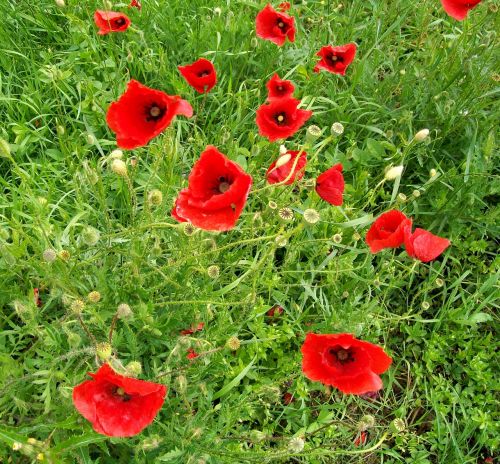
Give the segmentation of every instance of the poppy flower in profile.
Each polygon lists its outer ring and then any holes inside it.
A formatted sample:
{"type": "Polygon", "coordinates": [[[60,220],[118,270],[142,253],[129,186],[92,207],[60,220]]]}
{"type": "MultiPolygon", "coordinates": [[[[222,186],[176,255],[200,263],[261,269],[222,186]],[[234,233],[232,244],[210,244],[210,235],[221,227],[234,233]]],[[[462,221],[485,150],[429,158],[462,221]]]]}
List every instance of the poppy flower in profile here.
{"type": "Polygon", "coordinates": [[[193,348],[189,348],[188,350],[187,359],[189,359],[189,360],[197,358],[199,355],[193,348]]]}
{"type": "Polygon", "coordinates": [[[152,139],[158,135],[169,126],[175,116],[179,114],[188,117],[193,116],[193,110],[190,104],[178,96],[171,96],[161,91],[149,88],[135,80],[131,80],[128,84],[126,92],[117,100],[110,105],[106,116],[107,122],[112,131],[116,133],[117,143],[120,148],[131,149],[146,145],[152,139]]]}
{"type": "Polygon", "coordinates": [[[278,6],[278,10],[281,12],[285,12],[289,10],[291,7],[291,6],[290,2],[284,1],[286,2],[281,2],[278,6]]]}
{"type": "Polygon", "coordinates": [[[96,374],[88,373],[93,378],[84,382],[73,388],[73,402],[77,410],[89,421],[96,432],[109,436],[118,437],[129,437],[139,433],[152,422],[163,404],[167,389],[165,385],[154,383],[120,375],[114,372],[108,364],[103,364],[96,374]]]}
{"type": "Polygon", "coordinates": [[[371,253],[377,253],[382,250],[388,248],[396,248],[402,245],[404,240],[405,227],[409,226],[411,231],[412,221],[401,212],[397,210],[391,210],[384,213],[377,218],[368,231],[366,237],[366,241],[370,248],[371,253]]]}
{"type": "Polygon", "coordinates": [[[442,5],[447,14],[455,19],[460,21],[464,20],[467,16],[469,11],[476,7],[482,0],[441,0],[442,5]]]}
{"type": "Polygon", "coordinates": [[[215,85],[217,81],[216,71],[212,62],[204,58],[201,58],[191,64],[183,66],[178,66],[178,69],[190,86],[200,93],[208,93],[215,85]]]}
{"type": "Polygon", "coordinates": [[[283,314],[284,310],[280,305],[276,304],[267,311],[266,314],[267,316],[272,318],[280,316],[283,314]]]}
{"type": "Polygon", "coordinates": [[[368,432],[364,431],[361,431],[356,437],[354,441],[354,444],[356,447],[365,446],[368,440],[368,432]]]}
{"type": "Polygon", "coordinates": [[[295,22],[294,18],[285,13],[276,11],[269,3],[266,7],[259,12],[256,18],[256,33],[259,38],[271,41],[277,45],[282,46],[287,38],[290,42],[294,42],[296,29],[295,28],[295,22]]]}
{"type": "Polygon", "coordinates": [[[141,10],[142,6],[139,0],[131,0],[130,5],[129,3],[129,8],[135,7],[136,8],[139,10],[141,10]]]}
{"type": "Polygon", "coordinates": [[[357,48],[355,42],[340,46],[332,46],[330,45],[322,47],[316,55],[322,58],[316,65],[312,71],[317,72],[322,69],[334,74],[345,75],[347,67],[351,64],[355,57],[357,48]]]}
{"type": "Polygon", "coordinates": [[[271,164],[266,173],[266,179],[269,184],[281,183],[284,185],[290,185],[304,176],[305,167],[307,162],[307,153],[303,151],[288,150],[286,153],[281,155],[276,161],[271,164]]]}
{"type": "Polygon", "coordinates": [[[285,80],[280,79],[279,75],[275,73],[269,81],[267,82],[266,86],[268,90],[268,100],[272,100],[278,98],[282,98],[291,97],[295,89],[295,88],[291,81],[285,80]]]}
{"type": "Polygon", "coordinates": [[[411,222],[404,227],[404,242],[406,250],[409,256],[417,259],[423,262],[428,262],[434,260],[439,256],[449,247],[451,242],[447,239],[435,235],[421,228],[416,228],[412,234],[411,229],[411,222]]]}
{"type": "Polygon", "coordinates": [[[312,115],[313,111],[298,109],[299,100],[290,97],[272,100],[269,104],[264,104],[259,107],[256,112],[256,123],[259,128],[259,134],[268,138],[271,142],[280,139],[284,139],[291,136],[297,132],[312,115]]]}
{"type": "Polygon", "coordinates": [[[374,344],[356,339],[352,334],[320,334],[308,333],[301,350],[303,355],[302,368],[305,376],[314,381],[319,381],[324,384],[333,386],[347,394],[361,395],[367,392],[378,391],[383,387],[382,381],[379,376],[389,368],[392,360],[381,347],[374,344]]]}
{"type": "Polygon", "coordinates": [[[341,206],[343,202],[343,194],[345,186],[344,178],[342,173],[343,167],[341,163],[335,165],[326,171],[319,175],[316,181],[316,191],[321,198],[331,204],[337,206],[341,206]]]}
{"type": "Polygon", "coordinates": [[[96,10],[94,14],[94,21],[99,29],[98,34],[103,36],[112,32],[122,32],[128,29],[131,23],[130,19],[123,13],[108,11],[96,10]]]}
{"type": "Polygon", "coordinates": [[[208,146],[193,167],[188,180],[188,187],[182,190],[176,200],[173,216],[189,221],[195,226],[205,230],[220,231],[227,231],[234,227],[245,205],[252,182],[252,177],[248,174],[237,164],[230,160],[213,146],[208,146]]]}

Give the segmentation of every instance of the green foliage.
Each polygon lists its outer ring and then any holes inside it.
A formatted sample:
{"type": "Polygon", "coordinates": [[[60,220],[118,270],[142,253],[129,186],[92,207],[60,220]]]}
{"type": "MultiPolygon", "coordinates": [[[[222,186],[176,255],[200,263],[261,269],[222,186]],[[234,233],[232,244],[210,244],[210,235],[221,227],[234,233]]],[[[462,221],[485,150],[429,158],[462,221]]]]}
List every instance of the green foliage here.
{"type": "MultiPolygon", "coordinates": [[[[47,462],[112,463],[120,462],[223,463],[265,462],[350,463],[475,463],[498,450],[498,256],[499,192],[497,140],[498,109],[495,104],[498,63],[494,55],[498,22],[493,3],[484,1],[461,24],[444,15],[439,2],[351,0],[340,6],[328,1],[299,1],[291,10],[298,23],[297,41],[281,48],[255,38],[254,16],[266,3],[249,0],[144,1],[141,13],[118,2],[113,9],[128,12],[134,27],[125,33],[99,37],[91,16],[101,2],[66,0],[66,8],[58,8],[52,0],[33,2],[5,0],[0,3],[0,137],[2,141],[0,216],[0,455],[14,462],[32,462],[41,451],[47,462]],[[167,384],[168,397],[155,422],[136,438],[112,439],[96,434],[72,406],[71,389],[96,370],[94,341],[68,309],[77,298],[86,302],[81,317],[97,342],[106,341],[117,306],[125,301],[132,308],[133,318],[117,322],[112,342],[116,367],[135,361],[142,363],[142,378],[167,384]],[[196,158],[211,143],[253,175],[254,189],[235,230],[221,235],[190,229],[170,218],[170,209],[196,158]],[[394,359],[378,398],[348,397],[302,377],[300,347],[306,332],[347,332],[384,346],[394,359]],[[264,172],[278,154],[278,146],[256,135],[255,111],[266,99],[265,84],[274,72],[291,79],[324,135],[308,149],[309,162],[304,180],[297,185],[265,189],[264,172]],[[106,107],[123,92],[129,77],[191,101],[197,117],[179,118],[149,145],[124,155],[129,171],[128,182],[108,169],[115,141],[105,122],[106,107]],[[410,259],[400,249],[371,255],[362,237],[374,217],[393,207],[413,216],[415,224],[453,241],[443,258],[426,265],[410,259]],[[358,43],[358,54],[346,77],[312,73],[316,51],[324,44],[358,43]],[[344,207],[337,208],[320,201],[308,182],[335,163],[343,162],[346,185],[344,207]],[[206,99],[189,88],[175,68],[202,56],[214,61],[220,81],[206,99]],[[367,413],[376,419],[365,446],[354,446],[360,420],[367,413]],[[406,168],[398,184],[384,180],[384,168],[401,164],[406,168]],[[316,208],[322,219],[314,225],[303,220],[303,211],[316,208]],[[414,134],[425,126],[432,132],[425,143],[411,143],[414,134]],[[147,195],[155,188],[164,193],[161,206],[150,205],[147,195]],[[292,437],[304,438],[305,450],[295,453],[288,445],[292,437]],[[204,321],[204,330],[181,338],[178,332],[204,321]],[[328,138],[334,121],[345,125],[344,135],[328,138]],[[271,318],[265,314],[276,303],[284,308],[283,316],[271,318]],[[283,206],[293,209],[294,220],[284,221],[278,213],[283,206]],[[60,253],[53,263],[42,259],[47,248],[60,253]],[[225,345],[232,335],[242,343],[235,352],[225,345]],[[185,359],[189,347],[203,354],[193,362],[185,359]],[[98,304],[86,300],[92,290],[102,294],[98,304]],[[42,307],[34,304],[33,289],[40,288],[42,307]],[[89,239],[89,226],[99,231],[96,243],[89,239]],[[210,278],[206,269],[216,265],[220,275],[210,278]],[[402,420],[403,430],[394,427],[394,419],[402,420]]],[[[304,142],[304,130],[285,144],[292,149],[304,142]]]]}

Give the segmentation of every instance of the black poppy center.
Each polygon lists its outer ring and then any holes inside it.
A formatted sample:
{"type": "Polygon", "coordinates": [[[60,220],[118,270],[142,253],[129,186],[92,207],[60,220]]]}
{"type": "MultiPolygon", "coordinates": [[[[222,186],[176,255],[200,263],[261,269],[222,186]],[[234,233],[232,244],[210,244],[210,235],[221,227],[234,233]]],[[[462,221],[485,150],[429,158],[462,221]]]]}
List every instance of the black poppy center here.
{"type": "Polygon", "coordinates": [[[205,70],[203,71],[202,71],[198,73],[198,77],[202,78],[207,76],[211,73],[209,72],[211,71],[205,70]]]}
{"type": "Polygon", "coordinates": [[[218,179],[217,186],[216,184],[215,190],[214,188],[216,194],[223,194],[229,190],[232,184],[232,182],[228,177],[224,176],[220,176],[218,179]]]}
{"type": "Polygon", "coordinates": [[[286,33],[288,31],[289,27],[289,25],[280,18],[279,18],[277,22],[277,27],[284,33],[286,33]]]}
{"type": "Polygon", "coordinates": [[[148,122],[151,121],[157,121],[163,117],[166,111],[166,107],[158,105],[157,103],[152,103],[151,105],[146,108],[146,119],[148,122]]]}
{"type": "Polygon", "coordinates": [[[128,402],[132,397],[125,392],[122,387],[118,387],[114,389],[114,396],[123,401],[124,402],[128,402]]]}
{"type": "Polygon", "coordinates": [[[277,124],[281,126],[282,125],[286,124],[286,113],[284,112],[282,112],[275,115],[274,118],[277,124]]]}
{"type": "Polygon", "coordinates": [[[339,346],[329,348],[328,353],[327,359],[328,363],[333,365],[337,364],[344,365],[355,361],[353,349],[345,349],[339,346]]]}
{"type": "Polygon", "coordinates": [[[329,60],[331,64],[334,65],[338,63],[342,63],[344,62],[344,58],[342,56],[334,55],[336,54],[331,54],[328,58],[328,62],[329,60]]]}
{"type": "Polygon", "coordinates": [[[126,24],[124,23],[126,22],[124,18],[119,18],[115,20],[115,25],[116,27],[120,27],[126,24]]]}

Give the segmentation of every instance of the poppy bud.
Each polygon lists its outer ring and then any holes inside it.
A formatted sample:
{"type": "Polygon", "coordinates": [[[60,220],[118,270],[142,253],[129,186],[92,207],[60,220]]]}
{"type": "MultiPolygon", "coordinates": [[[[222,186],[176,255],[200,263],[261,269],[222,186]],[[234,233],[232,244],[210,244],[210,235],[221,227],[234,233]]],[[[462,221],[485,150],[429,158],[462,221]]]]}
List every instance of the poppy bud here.
{"type": "Polygon", "coordinates": [[[332,124],[331,129],[331,134],[334,136],[339,136],[343,134],[344,130],[344,126],[339,122],[336,122],[332,124]]]}
{"type": "Polygon", "coordinates": [[[305,443],[303,439],[299,437],[294,437],[289,441],[288,446],[288,450],[292,453],[299,453],[303,451],[304,449],[305,443]]]}
{"type": "Polygon", "coordinates": [[[80,315],[84,309],[85,308],[85,304],[82,300],[78,299],[72,302],[70,306],[70,310],[73,314],[78,315],[80,315]]]}
{"type": "Polygon", "coordinates": [[[344,298],[348,298],[349,297],[349,293],[348,291],[344,291],[342,294],[343,299],[344,298]]]}
{"type": "Polygon", "coordinates": [[[43,259],[47,262],[50,263],[54,262],[57,258],[57,254],[55,250],[49,248],[44,251],[42,255],[43,259]]]}
{"type": "Polygon", "coordinates": [[[418,142],[423,142],[428,137],[430,132],[429,129],[422,129],[416,133],[414,137],[414,141],[420,143],[418,142]]]}
{"type": "Polygon", "coordinates": [[[288,151],[285,145],[281,144],[283,145],[280,145],[279,149],[280,155],[283,155],[287,153],[288,151]]]}
{"type": "Polygon", "coordinates": [[[375,423],[375,418],[371,415],[366,415],[364,416],[363,416],[358,424],[358,430],[361,431],[365,431],[370,428],[374,427],[375,423]]]}
{"type": "Polygon", "coordinates": [[[116,149],[112,151],[109,156],[112,159],[122,159],[123,157],[123,151],[119,149],[116,149]]]}
{"type": "Polygon", "coordinates": [[[142,372],[142,366],[140,362],[136,361],[131,361],[133,362],[128,363],[126,367],[126,375],[134,377],[138,377],[142,372]]]}
{"type": "Polygon", "coordinates": [[[11,156],[11,152],[10,145],[7,141],[2,138],[0,138],[0,157],[10,158],[11,156]]]}
{"type": "Polygon", "coordinates": [[[311,224],[315,224],[316,223],[320,220],[320,216],[318,212],[314,209],[306,209],[303,214],[303,217],[305,221],[311,224]]]}
{"type": "Polygon", "coordinates": [[[61,8],[65,7],[65,1],[63,0],[55,0],[55,4],[59,7],[61,8]]]}
{"type": "Polygon", "coordinates": [[[275,170],[276,169],[288,163],[290,160],[292,156],[290,153],[286,153],[281,155],[276,162],[275,166],[275,170]]]}
{"type": "Polygon", "coordinates": [[[420,197],[421,194],[419,190],[414,190],[412,193],[412,195],[416,198],[420,197]]]}
{"type": "Polygon", "coordinates": [[[96,356],[103,361],[107,361],[111,358],[112,354],[112,348],[110,344],[106,342],[101,342],[103,343],[98,343],[96,346],[96,356]]]}
{"type": "Polygon", "coordinates": [[[94,145],[96,142],[96,138],[91,134],[87,134],[86,139],[87,143],[90,145],[94,145]]]}
{"type": "Polygon", "coordinates": [[[250,433],[250,437],[253,442],[256,443],[264,441],[266,438],[266,434],[261,431],[257,430],[251,430],[250,433]]]}
{"type": "Polygon", "coordinates": [[[404,168],[402,165],[398,165],[400,166],[394,166],[386,170],[385,175],[385,180],[389,181],[394,180],[401,176],[402,173],[404,168]]]}
{"type": "Polygon", "coordinates": [[[437,172],[436,169],[431,169],[429,172],[430,177],[433,178],[437,176],[437,172]]]}
{"type": "Polygon", "coordinates": [[[100,238],[100,232],[96,229],[90,226],[87,226],[83,231],[81,235],[81,238],[84,243],[89,246],[93,246],[97,244],[100,238]]]}
{"type": "Polygon", "coordinates": [[[118,318],[121,319],[129,319],[133,314],[133,313],[129,305],[124,303],[122,303],[118,306],[116,314],[118,318]]]}
{"type": "Polygon", "coordinates": [[[116,174],[122,177],[127,177],[128,173],[126,164],[120,159],[114,159],[112,163],[111,164],[111,170],[116,174]]]}
{"type": "Polygon", "coordinates": [[[67,338],[68,344],[72,349],[75,349],[79,347],[81,342],[81,336],[73,332],[71,332],[67,334],[67,338]]]}
{"type": "Polygon", "coordinates": [[[241,344],[240,340],[237,337],[233,336],[229,338],[226,343],[226,347],[233,351],[235,351],[239,349],[241,344]]]}
{"type": "Polygon", "coordinates": [[[61,136],[65,134],[65,130],[64,126],[60,125],[59,125],[56,127],[56,131],[59,136],[61,136]]]}
{"type": "Polygon", "coordinates": [[[208,276],[212,278],[212,279],[216,279],[219,275],[220,274],[220,270],[219,266],[215,265],[212,265],[207,268],[207,272],[208,276]]]}
{"type": "Polygon", "coordinates": [[[107,10],[111,10],[113,7],[113,3],[109,0],[104,0],[103,3],[104,8],[107,10]]]}
{"type": "Polygon", "coordinates": [[[355,241],[359,241],[361,239],[361,235],[359,233],[355,232],[352,237],[353,237],[354,242],[355,241]]]}
{"type": "Polygon", "coordinates": [[[148,195],[148,199],[149,203],[153,206],[160,206],[163,200],[163,195],[161,191],[156,189],[151,191],[148,195]]]}
{"type": "Polygon", "coordinates": [[[183,375],[179,375],[176,380],[177,384],[178,390],[180,393],[185,393],[187,389],[187,380],[185,376],[183,375]]]}
{"type": "Polygon", "coordinates": [[[147,451],[153,450],[158,448],[160,446],[162,439],[158,436],[153,436],[145,439],[140,446],[142,450],[147,451]]]}

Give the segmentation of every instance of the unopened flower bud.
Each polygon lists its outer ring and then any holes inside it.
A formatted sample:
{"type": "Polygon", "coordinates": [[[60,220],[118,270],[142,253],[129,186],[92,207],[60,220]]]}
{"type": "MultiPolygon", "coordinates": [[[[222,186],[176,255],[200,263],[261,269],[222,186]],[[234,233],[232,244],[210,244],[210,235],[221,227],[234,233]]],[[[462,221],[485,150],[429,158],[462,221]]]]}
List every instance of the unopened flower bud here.
{"type": "Polygon", "coordinates": [[[267,437],[266,434],[261,431],[257,430],[251,430],[250,433],[250,437],[252,441],[256,443],[264,441],[266,438],[267,437]]]}
{"type": "Polygon", "coordinates": [[[275,165],[275,169],[277,169],[282,166],[289,162],[292,156],[291,154],[287,153],[285,153],[278,158],[275,165]]]}
{"type": "Polygon", "coordinates": [[[422,129],[415,134],[414,138],[415,142],[422,142],[425,140],[426,140],[430,133],[429,129],[422,129]]]}
{"type": "Polygon", "coordinates": [[[126,365],[126,374],[133,377],[138,377],[142,372],[142,366],[140,362],[136,361],[132,361],[126,365]]]}
{"type": "Polygon", "coordinates": [[[71,332],[67,334],[67,338],[68,344],[72,349],[75,349],[79,347],[81,343],[81,337],[77,333],[71,332]]]}
{"type": "Polygon", "coordinates": [[[65,127],[61,125],[57,125],[56,130],[57,134],[60,136],[64,135],[65,133],[65,127]]]}
{"type": "Polygon", "coordinates": [[[282,144],[283,145],[280,145],[279,149],[280,155],[282,155],[286,154],[288,150],[287,150],[286,146],[282,144]]]}
{"type": "Polygon", "coordinates": [[[93,246],[97,244],[99,242],[100,238],[100,232],[96,229],[94,227],[88,226],[82,231],[81,238],[84,243],[89,246],[93,246]]]}
{"type": "Polygon", "coordinates": [[[46,249],[43,253],[42,258],[43,256],[44,261],[50,263],[54,262],[57,258],[57,254],[55,250],[51,249],[46,249]]]}
{"type": "Polygon", "coordinates": [[[116,174],[122,177],[126,177],[128,175],[126,163],[120,159],[114,159],[111,164],[111,170],[116,174]]]}
{"type": "Polygon", "coordinates": [[[358,430],[361,431],[365,431],[370,428],[374,427],[375,423],[375,419],[374,416],[370,415],[367,415],[363,416],[358,424],[358,430]]]}
{"type": "Polygon", "coordinates": [[[113,7],[113,3],[109,0],[104,0],[103,4],[105,9],[107,10],[111,10],[113,7]]]}
{"type": "Polygon", "coordinates": [[[65,1],[63,0],[55,0],[55,4],[59,7],[61,8],[65,7],[65,1]]]}
{"type": "Polygon", "coordinates": [[[402,165],[398,166],[394,166],[388,169],[385,173],[385,178],[387,181],[391,181],[396,179],[396,178],[400,177],[403,171],[404,167],[402,165]]]}
{"type": "Polygon", "coordinates": [[[94,135],[92,134],[87,134],[86,139],[86,140],[89,145],[94,145],[96,143],[96,139],[94,135]]]}
{"type": "Polygon", "coordinates": [[[0,157],[11,158],[11,150],[10,145],[7,141],[2,138],[0,138],[0,157]]]}
{"type": "Polygon", "coordinates": [[[112,151],[109,156],[112,159],[122,159],[123,157],[123,151],[119,149],[116,149],[112,151]]]}
{"type": "Polygon", "coordinates": [[[130,318],[133,314],[133,313],[129,305],[125,303],[121,303],[118,307],[116,313],[118,318],[121,319],[126,319],[130,318]]]}
{"type": "Polygon", "coordinates": [[[417,198],[421,196],[421,192],[419,190],[415,189],[412,193],[412,195],[416,198],[417,198]]]}
{"type": "Polygon", "coordinates": [[[163,200],[163,195],[161,191],[157,189],[150,191],[148,195],[148,200],[150,204],[154,206],[160,206],[163,200]]]}
{"type": "Polygon", "coordinates": [[[239,339],[237,337],[233,336],[229,338],[226,343],[226,347],[233,351],[235,351],[239,349],[241,345],[241,343],[239,339]]]}
{"type": "Polygon", "coordinates": [[[178,391],[182,393],[185,393],[187,389],[187,380],[185,376],[183,375],[179,375],[176,380],[178,391]]]}
{"type": "Polygon", "coordinates": [[[111,358],[112,354],[112,347],[109,343],[105,342],[101,342],[103,343],[98,343],[96,346],[96,353],[99,359],[103,361],[107,361],[111,358]]]}
{"type": "Polygon", "coordinates": [[[432,168],[429,172],[430,177],[433,178],[437,176],[437,170],[433,168],[433,170],[432,168]]]}

